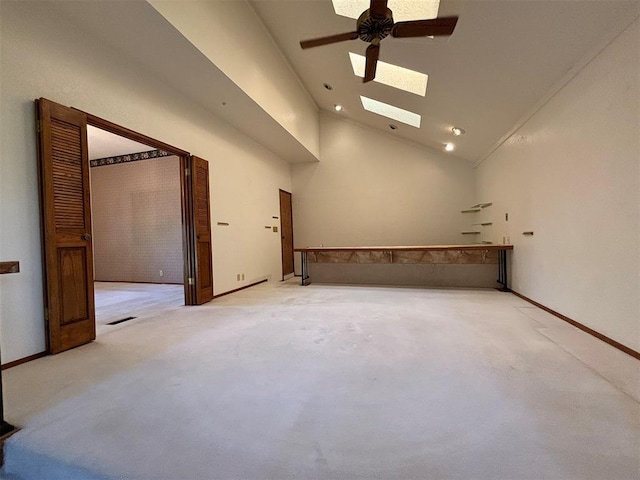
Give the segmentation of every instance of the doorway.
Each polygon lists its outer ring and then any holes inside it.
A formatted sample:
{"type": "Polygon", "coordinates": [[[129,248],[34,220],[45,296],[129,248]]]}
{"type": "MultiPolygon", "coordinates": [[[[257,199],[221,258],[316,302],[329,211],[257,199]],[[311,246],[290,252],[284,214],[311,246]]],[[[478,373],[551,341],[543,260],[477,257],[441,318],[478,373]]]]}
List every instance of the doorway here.
{"type": "Polygon", "coordinates": [[[91,200],[92,237],[94,268],[94,291],[97,335],[107,332],[128,319],[153,316],[161,311],[184,306],[182,225],[180,179],[180,157],[89,125],[87,129],[91,200]]]}
{"type": "Polygon", "coordinates": [[[279,190],[280,200],[281,248],[282,252],[282,279],[285,280],[294,276],[293,222],[292,211],[292,194],[281,189],[279,190]]]}
{"type": "Polygon", "coordinates": [[[180,199],[184,297],[186,306],[202,303],[213,297],[211,250],[202,248],[196,243],[197,231],[203,231],[203,225],[196,229],[195,221],[210,223],[210,217],[206,218],[194,209],[209,201],[208,163],[199,159],[199,170],[208,176],[204,179],[192,169],[196,159],[187,152],[87,113],[43,99],[36,100],[42,244],[43,248],[43,278],[47,353],[57,353],[92,341],[96,337],[92,216],[87,134],[88,125],[155,148],[179,157],[180,199]]]}

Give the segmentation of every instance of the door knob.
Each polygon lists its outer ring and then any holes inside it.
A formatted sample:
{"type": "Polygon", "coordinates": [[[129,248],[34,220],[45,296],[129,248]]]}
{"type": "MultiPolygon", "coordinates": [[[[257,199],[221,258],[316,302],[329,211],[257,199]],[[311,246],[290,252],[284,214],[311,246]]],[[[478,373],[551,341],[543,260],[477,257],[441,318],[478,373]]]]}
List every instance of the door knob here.
{"type": "Polygon", "coordinates": [[[82,235],[82,240],[86,241],[90,241],[91,239],[91,235],[88,233],[86,233],[82,235]]]}

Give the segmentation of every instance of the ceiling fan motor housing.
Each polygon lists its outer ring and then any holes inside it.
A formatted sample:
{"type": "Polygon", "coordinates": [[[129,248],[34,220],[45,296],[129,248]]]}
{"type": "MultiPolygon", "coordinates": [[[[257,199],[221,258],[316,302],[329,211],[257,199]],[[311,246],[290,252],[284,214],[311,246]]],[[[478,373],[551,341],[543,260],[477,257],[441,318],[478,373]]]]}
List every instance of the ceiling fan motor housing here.
{"type": "Polygon", "coordinates": [[[394,23],[391,10],[387,8],[386,11],[385,16],[375,17],[371,16],[369,9],[363,12],[357,22],[357,30],[359,38],[363,41],[370,43],[376,39],[381,40],[390,35],[394,25],[394,23]]]}

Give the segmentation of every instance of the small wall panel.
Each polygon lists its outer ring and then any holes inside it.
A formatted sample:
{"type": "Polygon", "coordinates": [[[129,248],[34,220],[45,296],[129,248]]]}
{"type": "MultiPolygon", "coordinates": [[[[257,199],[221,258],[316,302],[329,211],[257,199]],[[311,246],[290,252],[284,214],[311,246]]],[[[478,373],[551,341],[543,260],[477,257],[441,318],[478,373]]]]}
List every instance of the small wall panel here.
{"type": "Polygon", "coordinates": [[[59,281],[61,296],[61,307],[60,325],[67,325],[90,318],[85,292],[88,288],[86,274],[87,261],[86,256],[86,248],[81,247],[58,248],[59,281]]]}
{"type": "Polygon", "coordinates": [[[203,242],[198,242],[197,245],[199,281],[202,288],[207,288],[211,286],[212,282],[210,265],[212,260],[211,255],[211,248],[209,243],[203,242]]]}

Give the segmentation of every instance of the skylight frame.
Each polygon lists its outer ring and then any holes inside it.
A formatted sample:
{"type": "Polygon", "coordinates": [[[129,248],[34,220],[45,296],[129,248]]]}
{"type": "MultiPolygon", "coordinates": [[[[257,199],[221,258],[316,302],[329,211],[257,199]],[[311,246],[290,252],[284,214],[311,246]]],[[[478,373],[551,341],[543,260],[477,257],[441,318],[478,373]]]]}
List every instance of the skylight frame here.
{"type": "MultiPolygon", "coordinates": [[[[440,0],[388,0],[387,7],[393,11],[394,22],[437,18],[438,14],[440,0]]],[[[370,7],[370,0],[332,0],[334,10],[336,14],[357,20],[361,14],[370,7]]]]}
{"type": "Polygon", "coordinates": [[[374,99],[361,95],[359,96],[364,109],[370,112],[414,127],[419,129],[421,124],[421,115],[374,99]]]}
{"type": "MultiPolygon", "coordinates": [[[[420,72],[377,60],[376,76],[373,81],[379,83],[411,93],[425,97],[428,81],[428,75],[420,72]]],[[[366,57],[357,53],[349,52],[349,56],[354,73],[358,77],[364,77],[366,61],[366,57]]]]}

